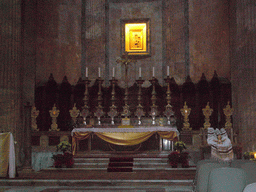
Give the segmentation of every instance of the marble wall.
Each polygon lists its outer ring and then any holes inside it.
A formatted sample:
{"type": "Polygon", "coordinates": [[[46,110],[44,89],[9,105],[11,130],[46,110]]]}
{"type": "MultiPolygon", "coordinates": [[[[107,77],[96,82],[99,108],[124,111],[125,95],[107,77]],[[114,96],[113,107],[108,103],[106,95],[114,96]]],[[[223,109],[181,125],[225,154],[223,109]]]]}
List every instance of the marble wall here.
{"type": "Polygon", "coordinates": [[[251,150],[256,151],[256,120],[255,116],[256,106],[256,97],[255,99],[256,91],[256,45],[256,38],[255,34],[256,28],[256,7],[254,1],[247,0],[247,1],[238,0],[233,2],[232,7],[233,8],[232,17],[236,19],[233,20],[231,31],[232,31],[232,62],[231,75],[232,73],[233,106],[234,110],[233,121],[234,128],[239,131],[240,135],[240,142],[243,143],[244,148],[242,149],[245,151],[251,150]]]}
{"type": "Polygon", "coordinates": [[[229,0],[211,0],[206,2],[205,0],[191,0],[189,4],[189,56],[190,60],[189,67],[189,73],[192,79],[197,80],[200,78],[200,73],[204,72],[207,76],[211,76],[215,69],[220,77],[224,77],[230,79],[230,56],[229,41],[230,37],[229,32],[229,0]]]}
{"type": "Polygon", "coordinates": [[[58,83],[62,81],[63,76],[67,76],[69,80],[72,84],[76,83],[81,74],[81,0],[71,0],[73,1],[63,0],[49,1],[44,0],[42,1],[37,1],[36,10],[36,16],[37,20],[35,24],[37,36],[36,41],[36,84],[44,83],[48,78],[51,72],[53,73],[57,79],[58,83]]]}
{"type": "MultiPolygon", "coordinates": [[[[112,68],[116,66],[116,76],[121,86],[124,84],[124,69],[120,65],[116,63],[116,58],[121,55],[120,46],[121,42],[120,19],[150,18],[151,44],[151,57],[139,60],[135,63],[132,63],[129,70],[130,86],[138,76],[138,68],[142,66],[144,79],[149,80],[152,76],[152,66],[156,68],[156,76],[161,84],[165,84],[163,80],[166,75],[166,66],[170,66],[170,76],[174,77],[178,84],[184,83],[187,75],[191,75],[192,81],[197,82],[203,73],[210,78],[216,69],[220,77],[230,78],[229,43],[229,7],[227,1],[217,0],[206,1],[170,0],[138,0],[128,1],[122,0],[118,1],[114,0],[107,1],[103,0],[75,0],[71,1],[39,1],[37,4],[37,21],[35,26],[37,30],[36,69],[36,83],[38,84],[46,82],[51,72],[59,84],[65,74],[71,84],[75,84],[79,77],[85,77],[85,68],[88,67],[90,79],[95,80],[98,75],[98,67],[101,67],[102,76],[107,84],[112,75],[112,68]]],[[[149,81],[145,81],[145,86],[149,85],[149,81]]]]}
{"type": "MultiPolygon", "coordinates": [[[[130,63],[128,71],[129,87],[135,82],[134,80],[139,78],[139,67],[143,68],[142,69],[142,79],[148,80],[152,78],[152,71],[155,66],[155,77],[159,79],[160,83],[163,83],[162,73],[164,69],[163,58],[163,51],[162,16],[162,1],[140,1],[136,2],[114,1],[109,1],[109,14],[108,27],[109,31],[108,36],[109,44],[108,42],[109,54],[109,67],[111,72],[113,67],[117,68],[116,69],[116,77],[121,80],[120,82],[122,87],[124,87],[124,81],[125,67],[121,64],[116,62],[116,59],[121,56],[121,20],[128,19],[142,19],[146,18],[149,19],[150,31],[151,56],[143,59],[138,59],[136,63],[130,63]]],[[[145,83],[151,84],[147,82],[145,83]]]]}
{"type": "Polygon", "coordinates": [[[19,154],[19,147],[22,146],[23,134],[24,127],[23,126],[23,102],[22,85],[24,72],[23,67],[23,47],[21,46],[23,42],[22,39],[22,21],[21,12],[23,7],[20,0],[11,0],[7,1],[1,2],[0,10],[0,44],[1,48],[0,65],[0,132],[11,132],[13,135],[16,142],[17,140],[16,149],[16,154],[19,154]]]}

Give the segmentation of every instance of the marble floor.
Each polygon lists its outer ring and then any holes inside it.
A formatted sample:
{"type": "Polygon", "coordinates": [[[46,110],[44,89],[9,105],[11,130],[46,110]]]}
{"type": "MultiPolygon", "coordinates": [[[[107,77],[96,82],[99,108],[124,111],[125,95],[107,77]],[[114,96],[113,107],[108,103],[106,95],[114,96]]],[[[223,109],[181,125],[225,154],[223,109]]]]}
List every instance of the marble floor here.
{"type": "Polygon", "coordinates": [[[0,192],[52,192],[84,192],[82,191],[91,192],[191,192],[193,191],[191,186],[139,186],[116,186],[108,187],[100,186],[102,187],[96,186],[87,186],[89,187],[84,186],[80,187],[74,186],[40,186],[36,187],[24,186],[1,186],[0,188],[0,192]]]}

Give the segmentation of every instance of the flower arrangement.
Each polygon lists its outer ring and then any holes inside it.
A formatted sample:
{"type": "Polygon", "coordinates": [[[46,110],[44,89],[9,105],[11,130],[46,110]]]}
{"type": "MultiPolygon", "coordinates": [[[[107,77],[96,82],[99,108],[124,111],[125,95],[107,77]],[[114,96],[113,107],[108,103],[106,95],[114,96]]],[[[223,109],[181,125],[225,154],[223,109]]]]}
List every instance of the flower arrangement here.
{"type": "Polygon", "coordinates": [[[73,166],[74,162],[73,155],[71,153],[71,144],[67,141],[62,141],[56,146],[57,150],[58,151],[56,152],[61,151],[64,153],[62,154],[53,155],[54,162],[54,166],[57,168],[61,168],[63,164],[64,165],[68,168],[71,168],[73,166]]]}
{"type": "Polygon", "coordinates": [[[64,157],[63,154],[56,154],[58,155],[53,155],[53,157],[52,157],[54,160],[54,167],[59,168],[61,168],[64,161],[64,157]]]}
{"type": "Polygon", "coordinates": [[[172,153],[168,155],[169,162],[172,167],[177,167],[179,162],[179,153],[176,151],[172,152],[172,153]]]}
{"type": "Polygon", "coordinates": [[[255,160],[256,158],[256,152],[245,152],[243,155],[244,159],[251,160],[255,160]]]}
{"type": "Polygon", "coordinates": [[[185,148],[186,150],[186,144],[182,141],[178,141],[176,142],[175,142],[174,146],[174,150],[182,152],[185,148]]]}
{"type": "Polygon", "coordinates": [[[67,141],[62,141],[56,146],[57,150],[58,151],[62,151],[64,153],[67,151],[71,151],[71,144],[67,141]]]}
{"type": "Polygon", "coordinates": [[[186,147],[185,143],[182,141],[177,141],[176,143],[175,141],[174,148],[175,151],[174,151],[168,155],[168,159],[171,166],[175,168],[176,167],[177,167],[179,163],[180,165],[181,163],[182,167],[187,168],[189,167],[189,161],[188,161],[190,157],[188,152],[182,152],[182,151],[187,148],[186,147]]]}

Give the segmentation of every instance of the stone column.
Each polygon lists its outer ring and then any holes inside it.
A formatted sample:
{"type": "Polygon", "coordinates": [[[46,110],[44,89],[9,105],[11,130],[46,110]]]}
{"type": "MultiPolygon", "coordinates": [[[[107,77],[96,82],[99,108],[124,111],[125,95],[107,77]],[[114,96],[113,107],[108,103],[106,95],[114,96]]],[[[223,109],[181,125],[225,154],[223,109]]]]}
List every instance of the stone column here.
{"type": "Polygon", "coordinates": [[[26,106],[24,108],[24,136],[23,134],[24,142],[24,153],[25,157],[24,160],[23,169],[27,171],[31,171],[32,170],[31,163],[32,148],[31,145],[31,109],[32,107],[29,102],[28,102],[26,106]]]}

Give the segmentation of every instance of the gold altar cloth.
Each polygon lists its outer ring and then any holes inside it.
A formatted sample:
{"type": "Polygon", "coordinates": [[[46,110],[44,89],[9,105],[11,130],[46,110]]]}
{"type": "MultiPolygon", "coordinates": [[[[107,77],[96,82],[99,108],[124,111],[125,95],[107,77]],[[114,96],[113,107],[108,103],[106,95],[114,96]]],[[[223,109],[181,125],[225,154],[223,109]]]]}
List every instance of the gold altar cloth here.
{"type": "Polygon", "coordinates": [[[1,134],[0,137],[1,154],[0,161],[0,177],[4,177],[6,176],[8,171],[9,157],[9,148],[10,134],[6,133],[5,134],[1,134]]]}
{"type": "Polygon", "coordinates": [[[15,154],[14,145],[14,141],[12,133],[8,132],[6,133],[0,133],[0,177],[6,177],[9,173],[9,178],[14,178],[15,176],[15,154]]]}
{"type": "Polygon", "coordinates": [[[76,154],[75,153],[77,145],[77,141],[87,139],[91,134],[95,134],[96,135],[103,140],[109,143],[117,145],[136,145],[141,143],[145,141],[151,137],[153,135],[157,133],[161,138],[169,140],[173,140],[174,138],[178,136],[179,132],[174,128],[160,128],[159,131],[155,128],[148,128],[150,129],[144,128],[145,129],[140,128],[134,129],[136,128],[129,128],[129,130],[124,128],[110,128],[100,128],[91,128],[89,129],[83,129],[85,130],[80,129],[76,129],[72,131],[72,152],[74,156],[76,154]]]}

